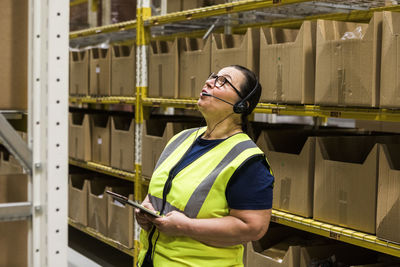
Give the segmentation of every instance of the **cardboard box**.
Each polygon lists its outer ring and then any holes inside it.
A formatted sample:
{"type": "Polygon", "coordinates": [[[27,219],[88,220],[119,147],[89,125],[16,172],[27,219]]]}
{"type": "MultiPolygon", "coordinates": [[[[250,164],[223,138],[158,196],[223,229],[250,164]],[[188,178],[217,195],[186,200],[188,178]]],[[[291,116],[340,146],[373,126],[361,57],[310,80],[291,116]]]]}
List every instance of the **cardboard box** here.
{"type": "Polygon", "coordinates": [[[377,210],[376,229],[377,237],[394,242],[400,243],[400,153],[400,144],[385,144],[380,146],[379,153],[379,167],[378,190],[377,210]]]}
{"type": "Polygon", "coordinates": [[[373,17],[368,24],[318,20],[317,25],[316,75],[315,92],[315,103],[319,105],[362,106],[375,107],[379,105],[380,68],[381,60],[381,45],[382,13],[375,12],[373,17]],[[345,36],[359,36],[359,30],[362,34],[361,40],[360,38],[342,40],[341,38],[345,36]]]}
{"type": "Polygon", "coordinates": [[[383,12],[382,41],[382,60],[380,92],[380,106],[388,108],[400,108],[400,65],[397,63],[400,62],[400,53],[399,49],[400,45],[400,14],[396,12],[383,12]]]}
{"type": "Polygon", "coordinates": [[[253,28],[249,28],[245,35],[235,35],[213,34],[212,39],[211,62],[211,68],[212,72],[216,72],[225,67],[236,64],[244,66],[258,74],[259,68],[259,57],[260,53],[259,48],[259,29],[253,28]]]}
{"type": "Polygon", "coordinates": [[[69,88],[70,95],[77,95],[84,96],[88,95],[89,83],[89,52],[87,49],[82,51],[70,51],[70,69],[69,88]]]}
{"type": "Polygon", "coordinates": [[[257,267],[261,266],[276,267],[297,267],[299,263],[300,250],[300,246],[293,246],[283,240],[286,238],[293,232],[292,230],[284,227],[270,227],[268,231],[264,237],[258,241],[255,241],[247,243],[247,267],[257,267]]]}
{"type": "Polygon", "coordinates": [[[274,194],[273,208],[282,210],[306,217],[312,217],[313,211],[314,164],[315,156],[315,137],[308,136],[304,130],[277,130],[275,131],[263,131],[258,139],[257,144],[265,153],[272,168],[275,179],[273,196],[274,194]]]}
{"type": "Polygon", "coordinates": [[[111,78],[111,49],[93,48],[90,51],[90,81],[89,94],[97,96],[110,96],[111,78]]]}
{"type": "Polygon", "coordinates": [[[207,78],[211,72],[211,37],[204,41],[200,38],[184,38],[179,40],[180,44],[179,69],[179,91],[178,98],[198,98],[207,78]]]}
{"type": "Polygon", "coordinates": [[[2,51],[0,54],[1,69],[0,67],[0,78],[2,85],[2,96],[0,99],[0,109],[19,110],[27,110],[27,83],[28,75],[27,71],[28,65],[28,2],[23,0],[2,0],[0,3],[0,34],[1,38],[0,45],[2,51]]]}
{"type": "MultiPolygon", "coordinates": [[[[114,240],[119,242],[125,246],[129,248],[133,248],[134,242],[134,210],[132,206],[126,205],[119,202],[110,197],[108,203],[108,219],[107,223],[108,227],[108,237],[114,240]]],[[[132,200],[134,199],[132,193],[133,187],[129,188],[125,187],[112,187],[111,191],[125,196],[132,200]]]]}
{"type": "Polygon", "coordinates": [[[1,153],[0,169],[0,173],[1,175],[6,174],[6,175],[11,174],[22,174],[23,172],[23,168],[18,161],[13,155],[9,154],[6,157],[5,153],[1,153]]]}
{"type": "Polygon", "coordinates": [[[377,186],[377,172],[378,156],[377,137],[371,136],[358,136],[356,137],[326,137],[317,139],[316,147],[314,189],[314,219],[354,229],[373,234],[375,233],[376,208],[377,186]]]}
{"type": "Polygon", "coordinates": [[[91,134],[92,156],[92,161],[109,166],[110,164],[111,145],[110,124],[110,120],[108,115],[104,114],[93,114],[90,116],[91,128],[91,134]]]}
{"type": "MultiPolygon", "coordinates": [[[[0,222],[0,266],[28,266],[28,260],[27,262],[28,254],[28,221],[14,221],[10,222],[0,222]]],[[[25,174],[10,174],[8,175],[0,175],[0,203],[17,202],[28,201],[28,176],[25,174]]]]}
{"type": "Polygon", "coordinates": [[[174,41],[151,41],[149,49],[149,82],[148,97],[157,97],[176,98],[178,94],[179,72],[178,49],[178,42],[176,38],[174,41]]]}
{"type": "Polygon", "coordinates": [[[89,120],[89,115],[84,113],[69,113],[69,157],[86,161],[91,161],[92,158],[91,153],[91,130],[89,120]]]}
{"type": "Polygon", "coordinates": [[[261,98],[263,102],[306,104],[314,104],[315,66],[316,40],[316,22],[305,21],[299,30],[290,29],[268,28],[260,28],[260,82],[263,88],[261,98]]]}
{"type": "Polygon", "coordinates": [[[108,234],[107,220],[108,212],[108,200],[109,196],[104,192],[111,189],[108,186],[110,181],[102,179],[94,179],[89,181],[88,186],[88,226],[94,229],[105,236],[109,235],[108,234]]]}
{"type": "Polygon", "coordinates": [[[68,216],[73,220],[85,226],[89,225],[88,224],[88,185],[89,181],[88,179],[88,175],[76,174],[72,175],[69,175],[69,193],[68,198],[69,202],[68,209],[68,216]]]}
{"type": "Polygon", "coordinates": [[[164,121],[154,120],[148,120],[143,123],[142,151],[142,175],[147,177],[151,177],[154,169],[158,160],[168,141],[176,134],[182,131],[182,130],[200,126],[196,123],[188,123],[170,122],[168,123],[164,121]]]}
{"type": "Polygon", "coordinates": [[[111,89],[111,95],[120,96],[135,96],[136,82],[136,56],[135,46],[121,46],[114,45],[112,48],[112,62],[111,89]]]}
{"type": "Polygon", "coordinates": [[[135,122],[131,117],[113,116],[111,122],[111,166],[114,168],[120,169],[133,172],[135,170],[134,166],[135,162],[134,154],[135,156],[134,148],[135,150],[135,132],[134,128],[135,122]]]}
{"type": "Polygon", "coordinates": [[[182,0],[182,10],[186,10],[203,7],[208,6],[222,4],[226,2],[223,0],[186,0],[182,0]]]}

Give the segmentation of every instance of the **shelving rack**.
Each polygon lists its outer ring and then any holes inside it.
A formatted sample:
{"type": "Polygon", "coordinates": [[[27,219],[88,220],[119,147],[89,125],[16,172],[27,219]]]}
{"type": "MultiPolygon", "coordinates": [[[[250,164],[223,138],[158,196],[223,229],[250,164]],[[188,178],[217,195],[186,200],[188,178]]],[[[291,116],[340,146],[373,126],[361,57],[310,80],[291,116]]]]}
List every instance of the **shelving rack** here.
{"type": "Polygon", "coordinates": [[[28,143],[27,145],[5,118],[25,120],[21,124],[26,124],[26,111],[8,112],[2,111],[0,115],[0,136],[2,143],[19,161],[28,175],[28,202],[21,202],[0,204],[0,221],[27,220],[29,226],[27,259],[29,266],[56,266],[67,267],[67,261],[67,178],[68,168],[67,159],[68,149],[67,124],[68,108],[68,43],[69,1],[29,1],[28,8],[28,75],[27,80],[28,104],[27,121],[28,143]]]}
{"type": "MultiPolygon", "coordinates": [[[[102,42],[118,43],[131,41],[136,38],[137,52],[136,67],[137,71],[136,98],[112,98],[70,97],[71,103],[126,104],[134,104],[136,109],[135,116],[136,127],[135,138],[135,199],[142,200],[141,189],[143,179],[141,179],[141,143],[143,116],[143,107],[171,107],[187,109],[196,109],[196,99],[181,99],[147,98],[147,49],[151,39],[165,40],[180,37],[202,37],[210,27],[215,27],[214,32],[222,32],[231,19],[226,16],[234,13],[238,14],[235,25],[229,25],[234,33],[242,32],[249,27],[264,26],[298,28],[304,20],[330,19],[346,21],[366,22],[371,18],[374,12],[387,10],[392,11],[400,11],[400,5],[385,6],[385,1],[370,1],[354,0],[350,1],[336,0],[313,1],[301,0],[274,0],[266,1],[258,0],[240,1],[168,14],[160,16],[150,16],[150,0],[139,0],[137,7],[137,20],[99,27],[70,33],[70,44],[74,47],[81,47],[102,42]]],[[[400,257],[400,246],[389,242],[378,240],[375,236],[289,214],[281,211],[273,210],[272,221],[292,227],[398,257],[400,257]]],[[[400,111],[375,108],[324,107],[313,105],[292,105],[260,103],[254,112],[260,113],[320,117],[347,118],[365,120],[400,122],[400,111]]],[[[138,252],[138,241],[139,227],[135,231],[135,244],[134,255],[136,264],[138,252]]]]}

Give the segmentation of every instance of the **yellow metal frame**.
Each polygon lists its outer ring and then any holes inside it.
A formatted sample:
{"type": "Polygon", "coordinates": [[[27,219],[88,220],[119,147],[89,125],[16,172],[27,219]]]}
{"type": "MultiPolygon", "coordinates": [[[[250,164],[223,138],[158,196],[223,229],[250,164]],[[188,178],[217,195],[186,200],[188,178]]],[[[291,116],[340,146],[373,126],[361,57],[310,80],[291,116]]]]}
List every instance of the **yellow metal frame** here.
{"type": "Polygon", "coordinates": [[[91,236],[99,240],[100,241],[109,245],[128,255],[133,257],[134,253],[134,249],[131,249],[112,239],[107,237],[93,229],[76,222],[69,218],[68,220],[68,224],[74,228],[91,236]]]}
{"type": "Polygon", "coordinates": [[[120,97],[116,96],[104,97],[93,97],[89,96],[79,97],[72,96],[68,98],[70,103],[74,103],[81,104],[79,103],[98,104],[136,104],[136,97],[120,97]]]}
{"type": "Polygon", "coordinates": [[[121,170],[113,168],[109,166],[88,161],[83,161],[70,158],[69,160],[69,164],[79,167],[98,172],[118,178],[129,181],[134,182],[135,174],[136,173],[121,170]]]}
{"type": "Polygon", "coordinates": [[[70,7],[78,5],[85,3],[89,2],[87,1],[89,0],[72,0],[74,1],[70,1],[70,7]]]}
{"type": "Polygon", "coordinates": [[[378,239],[376,236],[337,226],[294,215],[273,209],[271,221],[291,227],[316,234],[333,239],[369,249],[387,254],[398,257],[400,257],[400,245],[378,239]]]}
{"type": "Polygon", "coordinates": [[[248,11],[263,8],[276,7],[293,4],[306,2],[310,2],[310,0],[283,0],[279,1],[269,0],[249,0],[245,1],[241,1],[235,2],[194,9],[186,11],[171,13],[166,15],[156,16],[151,17],[145,21],[145,25],[150,26],[161,25],[176,22],[205,18],[227,14],[248,11]]]}

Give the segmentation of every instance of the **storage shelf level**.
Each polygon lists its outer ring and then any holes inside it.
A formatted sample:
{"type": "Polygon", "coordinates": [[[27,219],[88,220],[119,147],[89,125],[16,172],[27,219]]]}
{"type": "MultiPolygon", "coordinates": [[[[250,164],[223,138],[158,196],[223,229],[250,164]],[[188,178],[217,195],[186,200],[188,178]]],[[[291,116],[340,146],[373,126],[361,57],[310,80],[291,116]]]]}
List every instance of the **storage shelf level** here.
{"type": "Polygon", "coordinates": [[[112,176],[129,181],[134,182],[135,177],[135,173],[133,172],[129,172],[113,168],[109,166],[88,161],[83,161],[70,158],[69,160],[69,164],[79,167],[98,172],[112,176]]]}
{"type": "Polygon", "coordinates": [[[102,242],[111,246],[115,248],[124,253],[133,257],[134,253],[134,249],[131,249],[114,240],[107,237],[106,237],[100,233],[89,227],[88,227],[76,222],[69,218],[68,220],[68,224],[74,228],[91,236],[102,242]]]}
{"type": "Polygon", "coordinates": [[[69,102],[72,103],[76,103],[101,104],[132,104],[132,105],[136,103],[136,98],[134,97],[126,97],[112,96],[104,97],[78,96],[70,96],[69,98],[69,102]]]}
{"type": "Polygon", "coordinates": [[[395,256],[400,258],[400,245],[379,239],[375,236],[368,234],[349,229],[348,229],[333,225],[294,215],[273,209],[271,221],[284,225],[330,238],[376,251],[395,256]]]}

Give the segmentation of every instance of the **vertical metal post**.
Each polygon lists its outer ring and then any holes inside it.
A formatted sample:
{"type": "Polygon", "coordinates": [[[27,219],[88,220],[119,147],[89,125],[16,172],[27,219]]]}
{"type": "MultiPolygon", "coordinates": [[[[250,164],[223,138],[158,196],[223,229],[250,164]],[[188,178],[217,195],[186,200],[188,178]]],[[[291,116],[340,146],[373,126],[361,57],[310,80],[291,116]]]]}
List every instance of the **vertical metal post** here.
{"type": "Polygon", "coordinates": [[[53,1],[40,0],[42,1],[29,1],[29,27],[28,92],[29,99],[28,108],[28,143],[33,155],[32,175],[29,184],[29,199],[33,204],[31,227],[29,233],[29,265],[34,267],[51,266],[67,267],[67,240],[68,236],[67,211],[68,137],[68,53],[69,31],[69,0],[53,1]]]}
{"type": "MultiPolygon", "coordinates": [[[[135,199],[141,201],[143,200],[142,191],[142,179],[141,175],[142,157],[142,142],[143,120],[143,104],[142,99],[146,97],[148,85],[147,72],[148,69],[147,64],[147,55],[150,33],[150,28],[144,26],[144,20],[151,16],[150,0],[138,0],[137,5],[137,17],[136,40],[136,95],[135,127],[135,180],[134,187],[135,199]]],[[[136,266],[139,252],[139,241],[140,227],[135,223],[134,262],[134,266],[136,266]]]]}

